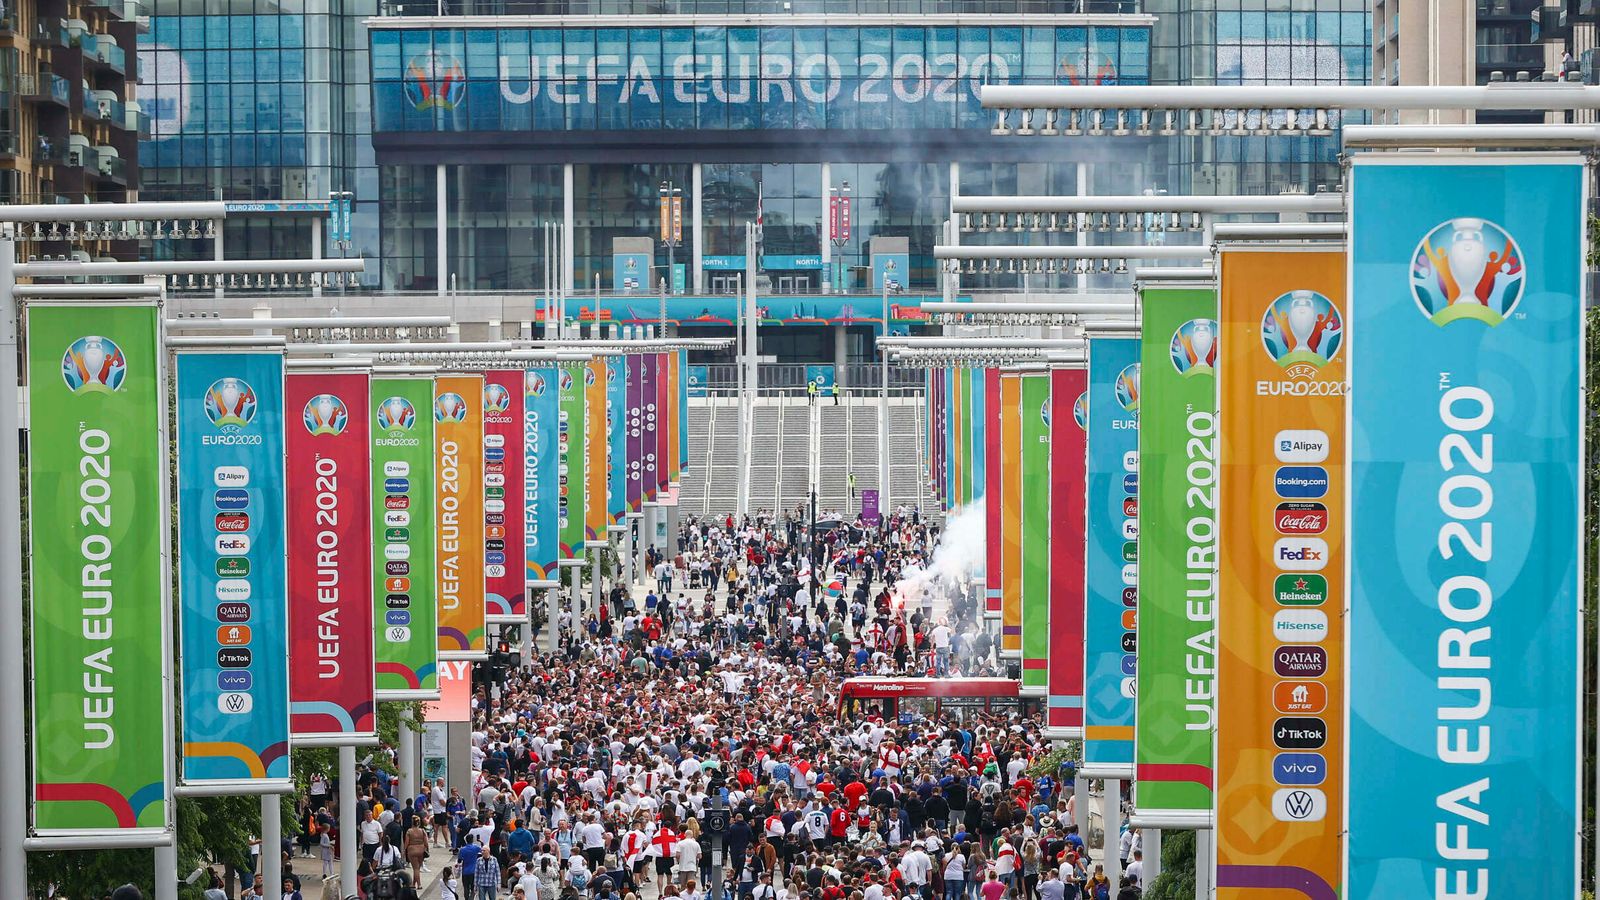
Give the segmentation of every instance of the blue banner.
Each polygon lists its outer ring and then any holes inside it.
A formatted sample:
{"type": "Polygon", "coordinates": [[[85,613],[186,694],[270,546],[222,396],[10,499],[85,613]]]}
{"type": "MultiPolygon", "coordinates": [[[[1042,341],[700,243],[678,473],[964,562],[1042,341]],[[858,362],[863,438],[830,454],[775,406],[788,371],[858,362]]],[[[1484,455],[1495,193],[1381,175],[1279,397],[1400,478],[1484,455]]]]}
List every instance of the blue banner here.
{"type": "Polygon", "coordinates": [[[650,277],[652,262],[651,253],[613,253],[613,266],[612,289],[620,293],[640,293],[651,292],[650,277]]]}
{"type": "Polygon", "coordinates": [[[552,367],[529,369],[525,372],[524,449],[524,528],[527,564],[527,581],[544,586],[555,586],[558,582],[557,563],[560,557],[559,536],[559,480],[558,476],[559,422],[559,369],[552,367]]]}
{"type": "Polygon", "coordinates": [[[1349,767],[1361,787],[1349,791],[1349,897],[1577,896],[1580,741],[1579,511],[1585,166],[1578,156],[1454,155],[1358,157],[1352,176],[1351,315],[1351,495],[1349,553],[1349,767]],[[1520,848],[1537,848],[1538,863],[1530,866],[1520,848]]]}
{"type": "Polygon", "coordinates": [[[690,365],[685,368],[687,375],[685,386],[688,392],[687,396],[694,397],[705,397],[708,393],[709,367],[705,365],[690,365]]]}
{"type": "Polygon", "coordinates": [[[286,558],[284,499],[284,362],[280,352],[183,352],[176,355],[176,377],[182,714],[183,784],[214,786],[280,782],[289,787],[289,734],[286,558]],[[223,557],[246,562],[230,571],[217,562],[223,557]]]}
{"type": "Polygon", "coordinates": [[[828,396],[832,394],[836,386],[835,366],[829,364],[806,364],[805,369],[805,376],[808,389],[813,385],[815,385],[818,396],[828,396]]]}
{"type": "Polygon", "coordinates": [[[899,293],[909,287],[910,255],[905,253],[874,253],[872,257],[873,274],[872,291],[879,294],[886,289],[891,293],[899,293]]]}
{"type": "Polygon", "coordinates": [[[1137,539],[1138,401],[1141,348],[1138,339],[1096,338],[1089,342],[1087,408],[1073,410],[1087,425],[1086,525],[1087,533],[1085,620],[1085,763],[1097,767],[1119,767],[1124,778],[1133,776],[1136,656],[1133,647],[1137,601],[1136,568],[1126,560],[1137,539]]]}
{"type": "Polygon", "coordinates": [[[969,408],[968,429],[970,436],[970,448],[966,454],[966,474],[971,485],[970,492],[974,505],[981,508],[980,500],[984,497],[986,485],[985,476],[985,417],[986,407],[985,384],[985,370],[978,368],[968,368],[962,373],[969,379],[965,390],[969,408]]]}

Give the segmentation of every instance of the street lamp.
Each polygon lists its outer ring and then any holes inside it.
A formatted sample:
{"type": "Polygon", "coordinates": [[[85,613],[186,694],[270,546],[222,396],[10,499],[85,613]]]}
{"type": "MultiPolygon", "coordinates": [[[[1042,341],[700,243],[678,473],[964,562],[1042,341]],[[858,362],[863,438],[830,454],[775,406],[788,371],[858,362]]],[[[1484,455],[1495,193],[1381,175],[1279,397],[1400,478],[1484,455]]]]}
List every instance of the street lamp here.
{"type": "Polygon", "coordinates": [[[843,275],[846,270],[839,251],[849,243],[851,228],[850,193],[851,189],[847,179],[838,187],[829,187],[829,211],[828,234],[831,243],[836,250],[831,260],[834,270],[830,272],[830,278],[836,287],[841,285],[843,275]]]}
{"type": "Polygon", "coordinates": [[[667,250],[667,283],[674,288],[675,268],[675,248],[681,245],[683,215],[681,189],[670,180],[662,181],[659,188],[660,203],[659,208],[659,238],[667,250]]]}

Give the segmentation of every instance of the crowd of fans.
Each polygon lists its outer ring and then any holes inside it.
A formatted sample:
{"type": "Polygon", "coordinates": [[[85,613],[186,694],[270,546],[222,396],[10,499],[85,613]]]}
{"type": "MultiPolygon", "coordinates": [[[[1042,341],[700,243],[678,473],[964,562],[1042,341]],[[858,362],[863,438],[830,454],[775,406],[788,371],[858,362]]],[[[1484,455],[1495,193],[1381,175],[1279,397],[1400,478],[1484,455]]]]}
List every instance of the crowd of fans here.
{"type": "MultiPolygon", "coordinates": [[[[363,872],[401,870],[428,895],[450,900],[1121,900],[1138,896],[1143,867],[1137,830],[1111,836],[1125,877],[1115,885],[1086,851],[1069,771],[1051,770],[1038,719],[1020,712],[849,720],[840,716],[839,682],[860,673],[998,673],[995,649],[971,596],[942,585],[909,601],[891,587],[935,552],[939,531],[902,509],[875,524],[834,520],[824,529],[799,516],[687,521],[673,547],[647,554],[652,587],[638,597],[617,586],[597,610],[563,614],[560,652],[537,655],[474,695],[470,753],[473,782],[468,797],[438,780],[401,799],[395,780],[368,769],[351,819],[360,830],[363,872]],[[431,872],[425,860],[448,847],[450,864],[431,872]]],[[[302,852],[333,874],[338,829],[332,781],[317,779],[303,801],[302,852]]]]}

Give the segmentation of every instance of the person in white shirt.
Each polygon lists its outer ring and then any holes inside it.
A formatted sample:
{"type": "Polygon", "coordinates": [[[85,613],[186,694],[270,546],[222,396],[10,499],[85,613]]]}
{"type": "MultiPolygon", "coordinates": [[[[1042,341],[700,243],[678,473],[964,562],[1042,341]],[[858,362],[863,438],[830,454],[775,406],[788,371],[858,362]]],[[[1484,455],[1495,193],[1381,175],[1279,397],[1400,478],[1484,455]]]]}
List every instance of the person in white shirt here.
{"type": "Polygon", "coordinates": [[[909,891],[926,899],[930,896],[928,889],[931,875],[932,863],[924,848],[924,843],[919,840],[912,843],[912,848],[900,861],[899,870],[907,885],[909,891]]]}
{"type": "Polygon", "coordinates": [[[1125,876],[1134,884],[1143,887],[1142,876],[1144,868],[1141,851],[1134,850],[1132,860],[1125,871],[1125,876]]]}
{"type": "Polygon", "coordinates": [[[676,879],[680,884],[693,880],[698,874],[700,860],[702,853],[701,845],[694,837],[686,835],[676,843],[673,853],[676,863],[676,879]]]}

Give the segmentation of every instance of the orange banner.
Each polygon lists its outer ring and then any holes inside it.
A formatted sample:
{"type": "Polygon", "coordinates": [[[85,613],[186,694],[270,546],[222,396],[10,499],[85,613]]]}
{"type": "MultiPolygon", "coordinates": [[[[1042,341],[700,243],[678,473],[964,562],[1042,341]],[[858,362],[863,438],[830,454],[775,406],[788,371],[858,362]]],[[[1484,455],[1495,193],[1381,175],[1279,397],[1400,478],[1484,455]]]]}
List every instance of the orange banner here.
{"type": "Polygon", "coordinates": [[[436,421],[435,436],[436,571],[438,612],[439,660],[486,659],[485,630],[485,587],[483,419],[484,378],[480,375],[443,375],[436,378],[433,412],[436,421]]]}
{"type": "Polygon", "coordinates": [[[598,548],[607,545],[608,439],[606,405],[607,367],[605,357],[591,358],[584,372],[584,420],[585,482],[585,546],[598,548]]]}
{"type": "MultiPolygon", "coordinates": [[[[1021,375],[1015,372],[1001,372],[999,390],[1000,458],[986,463],[1000,465],[1001,503],[1001,587],[1001,655],[1011,658],[1020,658],[1022,651],[1022,582],[1021,511],[1022,503],[1020,398],[1021,394],[1021,375]]],[[[954,382],[959,386],[963,379],[957,378],[954,382]]]]}
{"type": "Polygon", "coordinates": [[[1219,643],[1217,683],[1227,695],[1217,706],[1217,881],[1219,898],[1330,897],[1340,896],[1344,726],[1343,573],[1346,353],[1346,259],[1343,253],[1292,247],[1250,251],[1225,249],[1221,252],[1220,303],[1221,346],[1230,348],[1220,366],[1219,523],[1219,643]]]}

